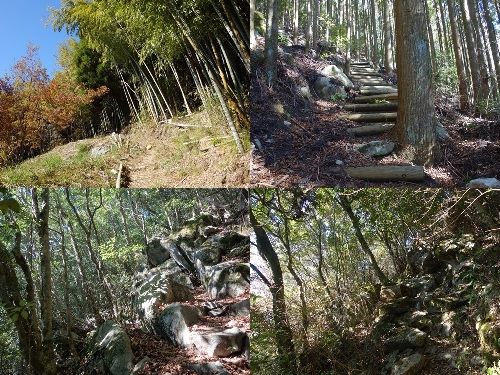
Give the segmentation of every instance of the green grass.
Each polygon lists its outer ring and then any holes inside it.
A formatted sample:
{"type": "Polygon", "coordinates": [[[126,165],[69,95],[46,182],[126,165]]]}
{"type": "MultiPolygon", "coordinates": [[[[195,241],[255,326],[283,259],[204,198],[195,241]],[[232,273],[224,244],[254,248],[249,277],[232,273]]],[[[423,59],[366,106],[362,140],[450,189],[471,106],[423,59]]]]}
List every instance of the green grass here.
{"type": "MultiPolygon", "coordinates": [[[[110,143],[109,136],[79,141],[75,143],[59,146],[47,153],[13,166],[0,167],[0,187],[34,186],[47,187],[69,186],[82,187],[115,187],[117,175],[111,170],[117,170],[121,162],[128,170],[137,171],[139,177],[132,181],[142,181],[148,186],[174,183],[178,184],[186,181],[194,185],[201,185],[204,179],[219,175],[218,171],[227,167],[230,174],[234,170],[235,162],[241,157],[227,127],[220,126],[207,127],[206,113],[198,112],[188,117],[175,119],[174,122],[191,124],[193,127],[182,129],[166,123],[162,129],[155,123],[134,124],[126,135],[126,140],[121,148],[114,146],[102,156],[93,157],[89,154],[93,148],[102,143],[110,143]],[[216,145],[218,152],[200,150],[200,139],[205,139],[207,146],[216,145]]],[[[239,134],[247,152],[249,149],[250,133],[242,130],[239,134]]],[[[212,124],[217,124],[224,119],[215,111],[211,118],[212,124]]]]}
{"type": "Polygon", "coordinates": [[[64,160],[59,154],[46,154],[9,168],[0,169],[0,186],[83,186],[87,187],[98,186],[113,186],[115,177],[111,172],[111,167],[106,169],[106,165],[110,163],[110,159],[100,158],[93,158],[88,154],[87,145],[79,145],[76,156],[68,160],[64,160]]]}

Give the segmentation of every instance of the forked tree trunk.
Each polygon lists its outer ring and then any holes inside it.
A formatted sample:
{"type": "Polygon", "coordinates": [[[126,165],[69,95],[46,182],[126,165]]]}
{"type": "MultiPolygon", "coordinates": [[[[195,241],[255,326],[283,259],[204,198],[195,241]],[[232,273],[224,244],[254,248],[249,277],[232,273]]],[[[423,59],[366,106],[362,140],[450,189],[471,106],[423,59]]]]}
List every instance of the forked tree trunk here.
{"type": "Polygon", "coordinates": [[[432,79],[432,69],[426,23],[425,0],[399,0],[395,2],[397,63],[398,77],[398,111],[395,132],[397,139],[403,148],[403,155],[412,162],[418,165],[432,166],[439,156],[439,149],[437,141],[436,123],[432,79]]]}

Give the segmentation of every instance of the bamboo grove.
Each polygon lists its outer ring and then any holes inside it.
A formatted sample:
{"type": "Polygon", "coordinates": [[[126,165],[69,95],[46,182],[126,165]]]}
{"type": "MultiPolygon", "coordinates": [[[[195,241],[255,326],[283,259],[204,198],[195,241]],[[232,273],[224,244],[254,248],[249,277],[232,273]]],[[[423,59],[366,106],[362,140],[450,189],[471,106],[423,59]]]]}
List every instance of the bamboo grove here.
{"type": "MultiPolygon", "coordinates": [[[[500,21],[500,5],[498,0],[427,0],[422,2],[427,22],[422,27],[427,29],[432,68],[432,78],[438,97],[456,98],[456,106],[463,110],[469,110],[490,114],[499,104],[500,55],[498,45],[498,31],[496,27],[500,21]]],[[[375,67],[384,67],[386,73],[390,74],[396,67],[396,32],[394,12],[395,7],[394,0],[292,0],[268,2],[255,0],[253,10],[267,14],[276,13],[275,19],[278,24],[290,33],[293,44],[298,44],[301,34],[305,36],[306,51],[312,48],[318,51],[326,45],[334,51],[345,54],[355,61],[363,58],[374,63],[375,67]]],[[[271,24],[268,19],[268,29],[271,24]]]]}
{"type": "Polygon", "coordinates": [[[194,106],[205,105],[215,95],[240,151],[244,151],[236,131],[239,126],[248,128],[249,122],[246,114],[249,64],[248,19],[248,3],[238,1],[206,0],[185,2],[176,0],[165,1],[82,1],[64,0],[61,9],[53,10],[53,24],[58,31],[65,27],[70,32],[76,32],[79,37],[87,40],[90,46],[102,54],[103,59],[111,62],[120,77],[130,111],[139,121],[141,112],[158,122],[165,121],[181,112],[190,113],[194,106]]]}

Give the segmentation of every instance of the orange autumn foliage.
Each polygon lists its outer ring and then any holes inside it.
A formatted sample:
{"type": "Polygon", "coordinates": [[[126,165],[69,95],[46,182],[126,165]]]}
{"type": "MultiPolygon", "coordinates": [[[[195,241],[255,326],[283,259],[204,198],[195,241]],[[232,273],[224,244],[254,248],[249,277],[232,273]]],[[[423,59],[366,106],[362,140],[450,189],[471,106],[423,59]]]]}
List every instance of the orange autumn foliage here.
{"type": "Polygon", "coordinates": [[[57,73],[51,80],[43,67],[37,55],[38,48],[30,44],[26,55],[12,67],[10,74],[0,80],[0,165],[7,165],[20,162],[26,159],[47,151],[59,143],[69,139],[69,132],[75,128],[84,124],[92,102],[107,93],[107,87],[102,87],[96,90],[89,90],[78,87],[66,73],[57,73]]]}

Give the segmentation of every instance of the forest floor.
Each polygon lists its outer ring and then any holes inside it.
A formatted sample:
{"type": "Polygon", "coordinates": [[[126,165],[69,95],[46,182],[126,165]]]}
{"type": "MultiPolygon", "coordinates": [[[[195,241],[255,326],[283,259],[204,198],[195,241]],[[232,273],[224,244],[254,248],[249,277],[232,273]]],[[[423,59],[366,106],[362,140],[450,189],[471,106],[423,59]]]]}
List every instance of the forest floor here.
{"type": "MultiPolygon", "coordinates": [[[[173,124],[134,124],[124,129],[122,141],[110,135],[99,136],[91,139],[85,139],[59,146],[44,154],[28,160],[14,167],[0,169],[0,186],[64,186],[87,187],[115,187],[120,164],[124,166],[120,187],[247,187],[249,183],[249,151],[238,155],[234,140],[224,130],[198,126],[203,121],[199,113],[190,117],[175,119],[173,124]],[[183,127],[179,124],[191,125],[183,127]]],[[[242,141],[246,150],[249,150],[248,137],[242,141]]]]}
{"type": "MultiPolygon", "coordinates": [[[[147,356],[151,359],[146,363],[144,368],[139,371],[139,374],[166,374],[179,375],[183,374],[190,375],[197,375],[199,372],[194,371],[191,367],[193,365],[212,362],[219,362],[225,367],[227,371],[233,375],[250,375],[249,363],[242,353],[230,357],[224,358],[202,356],[198,354],[191,348],[181,348],[170,345],[159,337],[153,334],[145,332],[138,328],[130,327],[127,331],[131,340],[133,350],[136,362],[147,356]]],[[[218,316],[206,316],[197,324],[189,328],[191,332],[199,328],[228,328],[237,327],[248,334],[250,333],[250,317],[218,316]]],[[[203,303],[211,301],[206,292],[201,286],[194,291],[195,301],[188,304],[203,308],[203,303]]],[[[228,305],[236,303],[249,298],[249,289],[247,292],[236,298],[229,298],[218,300],[218,302],[224,305],[228,305]]]]}
{"type": "MultiPolygon", "coordinates": [[[[301,46],[281,47],[283,51],[293,55],[294,63],[288,64],[278,58],[278,81],[272,88],[263,82],[262,54],[257,51],[264,48],[264,38],[257,38],[257,43],[252,53],[251,82],[251,137],[254,144],[257,138],[263,149],[253,148],[250,172],[250,187],[287,187],[298,186],[307,188],[316,187],[400,187],[404,186],[451,187],[465,186],[471,179],[487,177],[500,178],[500,120],[493,121],[458,111],[457,100],[440,95],[436,97],[436,111],[439,120],[451,137],[440,142],[441,158],[432,168],[425,168],[425,179],[423,183],[401,182],[371,182],[349,178],[344,167],[395,165],[410,165],[409,161],[398,156],[398,148],[388,156],[371,158],[355,150],[353,145],[377,140],[388,140],[392,138],[390,133],[360,139],[346,132],[356,123],[339,117],[348,113],[342,106],[350,103],[357,93],[354,89],[349,92],[346,100],[338,101],[321,99],[314,93],[313,84],[321,69],[327,65],[343,63],[340,56],[330,55],[325,58],[315,58],[304,54],[301,46]],[[309,101],[300,95],[299,86],[310,86],[312,96],[309,101]],[[338,165],[339,159],[343,165],[338,165]]],[[[386,80],[395,82],[395,78],[385,76],[386,80]]]]}

